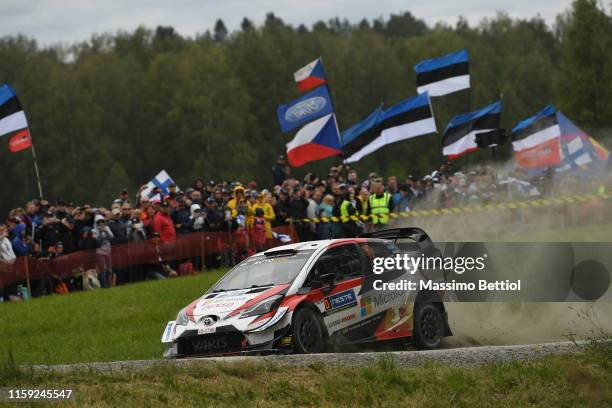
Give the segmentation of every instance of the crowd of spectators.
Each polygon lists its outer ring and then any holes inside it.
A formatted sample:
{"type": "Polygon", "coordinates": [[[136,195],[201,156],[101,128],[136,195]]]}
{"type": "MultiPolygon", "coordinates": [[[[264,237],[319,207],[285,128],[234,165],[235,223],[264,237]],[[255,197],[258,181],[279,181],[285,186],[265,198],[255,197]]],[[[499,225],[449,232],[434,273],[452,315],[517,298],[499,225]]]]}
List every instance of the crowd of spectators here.
{"type": "MultiPolygon", "coordinates": [[[[110,254],[114,245],[152,240],[162,243],[171,243],[180,235],[198,231],[215,232],[230,232],[241,231],[249,237],[250,246],[257,251],[263,250],[272,238],[272,228],[292,223],[300,241],[356,236],[365,230],[388,227],[391,212],[400,213],[422,208],[445,208],[477,202],[492,202],[512,190],[513,194],[532,195],[539,190],[530,183],[511,177],[500,183],[492,169],[481,167],[467,173],[454,172],[452,162],[446,162],[430,174],[420,177],[410,175],[404,179],[371,173],[364,177],[355,170],[341,165],[332,167],[327,175],[321,176],[309,173],[301,180],[292,177],[284,156],[280,156],[272,168],[273,188],[261,190],[253,180],[247,183],[206,181],[197,178],[192,186],[181,190],[172,183],[165,194],[155,188],[147,195],[142,195],[145,185],[132,197],[126,189],[121,190],[108,208],[79,205],[60,199],[53,203],[44,199],[35,199],[10,212],[5,224],[0,224],[0,261],[11,263],[17,257],[26,255],[40,259],[51,259],[82,250],[95,250],[98,277],[101,286],[108,287],[117,283],[117,274],[113,267],[110,254]],[[299,220],[336,216],[345,222],[312,222],[299,220]],[[354,215],[375,215],[368,218],[350,217],[354,215]]],[[[163,264],[153,273],[144,276],[160,278],[176,275],[171,265],[163,264]]]]}

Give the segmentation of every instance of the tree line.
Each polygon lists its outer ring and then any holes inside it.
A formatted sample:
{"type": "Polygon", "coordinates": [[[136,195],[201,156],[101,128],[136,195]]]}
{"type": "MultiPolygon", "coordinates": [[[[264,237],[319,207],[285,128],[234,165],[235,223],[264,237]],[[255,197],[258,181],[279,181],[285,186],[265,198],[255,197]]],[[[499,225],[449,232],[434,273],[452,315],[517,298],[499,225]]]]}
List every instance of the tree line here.
{"type": "MultiPolygon", "coordinates": [[[[0,38],[0,79],[12,85],[26,110],[39,162],[46,197],[107,206],[120,188],[127,187],[133,192],[164,167],[183,188],[197,177],[219,180],[254,180],[267,187],[271,182],[270,167],[293,135],[280,133],[275,112],[276,106],[300,96],[293,80],[294,71],[322,55],[341,128],[348,128],[384,102],[387,107],[416,93],[414,63],[463,48],[469,48],[472,89],[433,100],[439,134],[391,145],[363,159],[354,166],[363,174],[371,171],[403,177],[431,171],[441,161],[440,136],[452,116],[503,99],[502,125],[508,128],[552,102],[578,125],[606,144],[612,123],[612,20],[610,10],[601,8],[595,0],[577,0],[549,26],[542,18],[514,19],[502,13],[471,26],[463,17],[454,25],[441,23],[431,26],[407,12],[356,24],[337,18],[308,27],[288,25],[271,12],[259,27],[245,17],[239,30],[230,33],[220,19],[212,30],[191,38],[179,35],[173,27],[139,28],[133,31],[97,35],[69,46],[39,46],[35,40],[21,35],[0,38]]],[[[13,154],[0,149],[4,191],[2,205],[4,211],[37,195],[31,156],[27,151],[13,154]]],[[[336,159],[328,159],[293,171],[299,176],[308,171],[323,175],[336,159]]],[[[490,152],[482,151],[470,156],[470,163],[490,161],[490,152]]],[[[500,152],[502,159],[510,157],[509,145],[500,152]]]]}

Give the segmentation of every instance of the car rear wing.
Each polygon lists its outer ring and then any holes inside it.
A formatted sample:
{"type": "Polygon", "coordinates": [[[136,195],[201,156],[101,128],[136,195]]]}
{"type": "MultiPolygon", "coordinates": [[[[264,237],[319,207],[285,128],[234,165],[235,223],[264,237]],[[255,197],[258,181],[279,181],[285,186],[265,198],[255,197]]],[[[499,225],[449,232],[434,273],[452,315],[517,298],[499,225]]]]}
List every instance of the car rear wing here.
{"type": "Polygon", "coordinates": [[[427,255],[437,255],[438,250],[431,239],[425,231],[420,228],[414,227],[407,227],[403,228],[396,228],[388,229],[361,234],[359,238],[373,238],[389,240],[393,241],[398,247],[401,250],[407,251],[414,250],[416,246],[427,255]]]}

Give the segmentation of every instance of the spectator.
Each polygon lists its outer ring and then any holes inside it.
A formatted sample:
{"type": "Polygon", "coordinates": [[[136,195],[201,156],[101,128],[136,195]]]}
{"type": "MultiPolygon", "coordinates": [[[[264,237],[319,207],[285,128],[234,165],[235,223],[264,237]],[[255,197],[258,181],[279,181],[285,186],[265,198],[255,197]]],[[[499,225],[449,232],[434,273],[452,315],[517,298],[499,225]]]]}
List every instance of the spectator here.
{"type": "Polygon", "coordinates": [[[287,178],[286,169],[285,171],[286,164],[285,155],[279,155],[276,162],[273,166],[272,171],[273,185],[282,185],[287,178]]]}
{"type": "Polygon", "coordinates": [[[359,227],[357,222],[350,217],[358,215],[357,210],[353,204],[351,194],[346,187],[343,183],[340,187],[341,194],[342,194],[339,202],[341,221],[342,238],[351,238],[356,237],[359,233],[359,227]]]}
{"type": "Polygon", "coordinates": [[[162,244],[159,233],[155,232],[152,235],[150,243],[153,247],[155,255],[156,262],[146,265],[146,278],[156,280],[165,279],[168,277],[174,277],[178,276],[177,272],[173,269],[171,267],[168,263],[163,260],[162,251],[162,244]]]}
{"type": "Polygon", "coordinates": [[[225,215],[221,209],[220,211],[217,202],[210,196],[206,201],[206,209],[204,227],[205,231],[214,232],[226,231],[225,222],[225,215]]]}
{"type": "Polygon", "coordinates": [[[96,259],[98,275],[98,279],[104,288],[115,286],[116,281],[116,277],[113,273],[111,259],[111,242],[114,237],[112,232],[108,226],[103,215],[97,214],[94,219],[95,225],[92,232],[94,237],[98,242],[98,246],[96,249],[96,259]]]}
{"type": "Polygon", "coordinates": [[[373,183],[373,194],[370,195],[369,200],[369,214],[373,215],[371,221],[371,225],[376,229],[381,229],[386,227],[389,222],[389,214],[394,210],[394,204],[390,194],[384,191],[382,180],[378,179],[373,183]]]}
{"type": "Polygon", "coordinates": [[[190,210],[187,206],[185,199],[179,199],[178,202],[178,208],[172,213],[172,217],[177,235],[181,235],[186,234],[192,231],[190,218],[191,214],[190,210]]]}
{"type": "Polygon", "coordinates": [[[127,204],[131,205],[131,200],[130,202],[128,190],[127,188],[124,188],[120,190],[118,199],[116,201],[122,206],[127,203],[127,204]]]}
{"type": "Polygon", "coordinates": [[[108,222],[108,226],[113,234],[112,245],[119,244],[128,242],[127,233],[127,224],[124,220],[122,216],[122,211],[115,207],[111,212],[113,218],[108,222]]]}
{"type": "Polygon", "coordinates": [[[174,224],[169,214],[169,209],[170,205],[168,201],[163,201],[160,206],[160,210],[155,214],[152,224],[152,231],[159,234],[160,241],[163,243],[171,242],[176,239],[176,232],[174,224]]]}
{"type": "Polygon", "coordinates": [[[272,223],[276,217],[273,207],[270,203],[271,199],[271,193],[263,193],[256,195],[256,202],[252,206],[252,210],[255,214],[258,209],[262,209],[263,213],[263,217],[265,222],[265,236],[268,240],[272,239],[272,223]]]}
{"type": "Polygon", "coordinates": [[[190,208],[190,216],[189,220],[190,226],[193,231],[199,231],[203,230],[205,222],[205,217],[202,212],[202,210],[199,204],[192,204],[190,208]]]}
{"type": "Polygon", "coordinates": [[[142,242],[147,240],[147,237],[144,224],[139,216],[133,216],[128,226],[128,231],[127,236],[128,242],[142,242]]]}
{"type": "MultiPolygon", "coordinates": [[[[330,193],[324,197],[322,201],[319,205],[319,216],[329,218],[333,216],[334,202],[334,198],[330,193]]],[[[318,234],[320,239],[331,239],[333,236],[333,222],[322,222],[318,224],[318,234]]]]}
{"type": "Polygon", "coordinates": [[[12,263],[16,260],[16,256],[13,250],[13,246],[11,242],[8,237],[8,230],[5,224],[0,224],[0,260],[8,263],[12,263]]]}
{"type": "Polygon", "coordinates": [[[18,223],[13,229],[13,237],[11,241],[13,250],[15,256],[24,256],[30,253],[31,247],[28,237],[26,235],[26,225],[23,223],[18,223]]]}
{"type": "Polygon", "coordinates": [[[266,221],[264,217],[264,212],[263,208],[256,208],[251,233],[251,239],[255,248],[256,252],[261,252],[265,250],[266,240],[266,221]]]}
{"type": "Polygon", "coordinates": [[[312,236],[311,223],[299,221],[307,218],[307,209],[309,205],[308,201],[304,196],[305,192],[297,187],[294,188],[287,204],[289,217],[294,220],[299,220],[293,223],[300,241],[308,241],[312,240],[312,236]]]}

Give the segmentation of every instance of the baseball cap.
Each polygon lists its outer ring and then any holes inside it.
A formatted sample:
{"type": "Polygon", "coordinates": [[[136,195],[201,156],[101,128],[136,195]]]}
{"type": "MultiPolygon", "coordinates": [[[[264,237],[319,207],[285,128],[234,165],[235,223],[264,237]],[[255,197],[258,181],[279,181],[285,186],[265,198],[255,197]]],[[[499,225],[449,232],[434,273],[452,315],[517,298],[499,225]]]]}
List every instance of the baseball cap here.
{"type": "Polygon", "coordinates": [[[216,182],[213,180],[209,180],[208,183],[208,185],[212,187],[216,186],[216,182]]]}
{"type": "Polygon", "coordinates": [[[113,214],[111,215],[119,215],[121,214],[121,210],[118,208],[114,208],[111,213],[113,214]]]}

